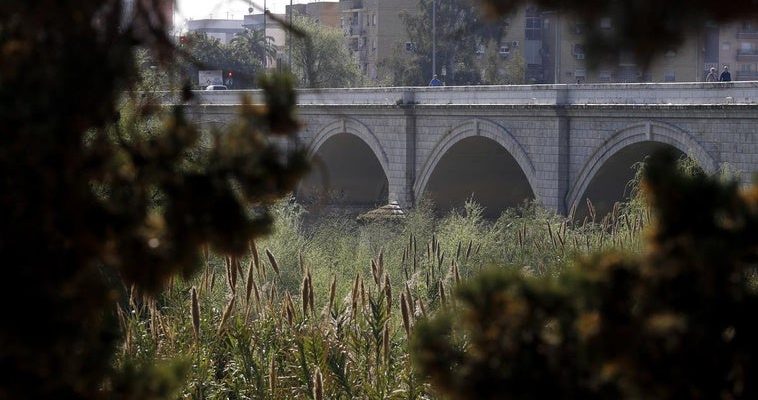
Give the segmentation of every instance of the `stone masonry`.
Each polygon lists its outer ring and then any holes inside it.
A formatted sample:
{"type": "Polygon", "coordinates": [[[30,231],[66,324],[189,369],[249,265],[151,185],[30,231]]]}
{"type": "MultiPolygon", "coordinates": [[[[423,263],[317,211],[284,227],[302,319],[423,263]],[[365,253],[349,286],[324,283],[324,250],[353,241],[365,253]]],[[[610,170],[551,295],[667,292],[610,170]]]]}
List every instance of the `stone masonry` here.
{"type": "MultiPolygon", "coordinates": [[[[298,111],[304,126],[298,137],[313,155],[333,134],[346,133],[359,137],[373,152],[385,173],[389,186],[389,201],[397,201],[404,207],[410,207],[423,192],[436,165],[449,149],[461,140],[473,136],[485,136],[506,149],[525,174],[537,200],[548,208],[564,214],[579,202],[592,179],[610,157],[631,144],[650,141],[668,144],[691,156],[708,172],[715,172],[725,166],[738,171],[743,182],[747,182],[758,170],[758,82],[734,82],[730,83],[686,83],[429,87],[299,90],[298,111]]],[[[200,124],[224,124],[232,118],[240,101],[241,91],[197,91],[198,104],[190,107],[188,112],[200,124]]],[[[259,100],[260,92],[250,91],[245,93],[259,100]]]]}

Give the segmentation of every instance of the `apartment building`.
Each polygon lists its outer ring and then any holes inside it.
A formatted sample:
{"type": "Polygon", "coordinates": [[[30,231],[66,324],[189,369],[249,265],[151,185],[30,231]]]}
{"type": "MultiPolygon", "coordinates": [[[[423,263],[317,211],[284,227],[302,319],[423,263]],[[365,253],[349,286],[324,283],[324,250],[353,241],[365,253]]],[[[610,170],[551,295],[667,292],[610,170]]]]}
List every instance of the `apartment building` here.
{"type": "Polygon", "coordinates": [[[709,37],[711,45],[716,42],[718,58],[707,60],[713,62],[704,64],[705,68],[715,66],[720,70],[723,65],[727,65],[730,69],[733,80],[758,80],[758,18],[751,18],[744,21],[722,25],[709,37]]]}
{"type": "Polygon", "coordinates": [[[320,1],[304,4],[297,4],[290,6],[286,6],[286,13],[289,17],[291,10],[293,15],[297,15],[308,16],[320,24],[334,28],[341,28],[340,17],[340,11],[339,2],[335,1],[320,1]]]}
{"type": "Polygon", "coordinates": [[[378,66],[382,61],[391,55],[395,45],[406,41],[407,36],[405,27],[400,18],[401,12],[416,13],[418,8],[418,0],[339,0],[341,16],[341,27],[346,36],[349,48],[359,66],[366,76],[372,79],[381,79],[378,75],[378,66]]]}
{"type": "MultiPolygon", "coordinates": [[[[540,10],[535,6],[528,6],[519,10],[507,19],[508,26],[501,45],[501,55],[506,58],[520,54],[525,64],[525,82],[530,83],[593,83],[616,82],[661,82],[694,81],[700,80],[702,61],[703,56],[699,50],[701,38],[697,37],[689,38],[681,48],[668,50],[664,56],[657,58],[645,71],[637,62],[633,54],[626,52],[620,52],[610,61],[591,71],[587,66],[584,41],[587,27],[574,19],[551,11],[540,10]]],[[[613,30],[612,22],[610,18],[598,21],[600,30],[613,30]]]]}
{"type": "Polygon", "coordinates": [[[235,19],[196,19],[196,20],[187,20],[187,31],[195,33],[203,33],[209,37],[217,39],[223,44],[228,44],[236,34],[244,31],[243,20],[235,19]]]}
{"type": "MultiPolygon", "coordinates": [[[[735,23],[720,25],[708,23],[703,26],[699,33],[687,38],[679,48],[670,49],[659,56],[644,70],[632,54],[621,52],[612,60],[593,70],[587,68],[584,40],[587,27],[576,20],[554,12],[541,10],[534,6],[526,6],[507,18],[507,32],[501,43],[500,54],[506,58],[520,54],[525,63],[525,79],[527,83],[575,83],[580,82],[593,83],[616,82],[681,82],[702,81],[710,68],[715,66],[720,71],[724,64],[730,67],[733,80],[758,80],[758,18],[735,23]]],[[[599,20],[599,29],[613,30],[612,20],[608,18],[599,20]]]]}

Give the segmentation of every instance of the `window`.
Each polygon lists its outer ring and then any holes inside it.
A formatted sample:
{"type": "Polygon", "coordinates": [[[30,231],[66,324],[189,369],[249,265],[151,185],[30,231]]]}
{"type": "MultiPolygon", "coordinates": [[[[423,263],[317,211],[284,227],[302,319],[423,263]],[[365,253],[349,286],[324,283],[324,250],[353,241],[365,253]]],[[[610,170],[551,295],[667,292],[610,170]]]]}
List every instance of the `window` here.
{"type": "Polygon", "coordinates": [[[745,53],[752,53],[754,49],[753,43],[749,42],[741,42],[740,45],[740,52],[745,53]]]}
{"type": "Polygon", "coordinates": [[[612,21],[610,17],[605,17],[600,19],[600,28],[603,29],[611,29],[612,27],[612,21]]]}
{"type": "Polygon", "coordinates": [[[532,6],[531,6],[526,9],[525,30],[525,40],[542,40],[542,19],[537,8],[532,6]]]}
{"type": "Polygon", "coordinates": [[[585,58],[585,54],[584,45],[582,44],[574,44],[572,48],[572,53],[576,59],[581,60],[585,58]]]}
{"type": "Polygon", "coordinates": [[[612,75],[611,77],[611,72],[607,70],[600,70],[598,74],[598,81],[604,83],[610,83],[611,81],[612,75]]]}
{"type": "Polygon", "coordinates": [[[375,14],[373,14],[373,19],[372,17],[373,21],[372,22],[375,27],[377,24],[377,15],[375,14]]]}
{"type": "Polygon", "coordinates": [[[676,80],[676,76],[674,71],[673,70],[669,70],[664,72],[664,81],[667,82],[675,82],[676,80]]]}
{"type": "Polygon", "coordinates": [[[731,49],[731,45],[730,42],[722,42],[721,49],[723,50],[727,50],[727,51],[731,49]]]}

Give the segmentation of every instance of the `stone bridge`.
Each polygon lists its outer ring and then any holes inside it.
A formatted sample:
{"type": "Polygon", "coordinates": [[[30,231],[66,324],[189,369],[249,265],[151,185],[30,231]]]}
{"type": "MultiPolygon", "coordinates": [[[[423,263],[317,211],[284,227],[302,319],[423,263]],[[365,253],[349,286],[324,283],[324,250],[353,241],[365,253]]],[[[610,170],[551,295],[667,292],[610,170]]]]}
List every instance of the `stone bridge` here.
{"type": "MultiPolygon", "coordinates": [[[[634,174],[633,165],[658,148],[669,147],[689,156],[706,171],[713,174],[726,167],[746,183],[758,169],[758,82],[722,83],[610,84],[332,89],[299,90],[298,111],[304,125],[298,137],[314,159],[315,171],[301,183],[297,196],[306,202],[327,190],[333,203],[368,209],[393,200],[408,208],[428,196],[442,209],[457,207],[470,197],[485,206],[488,214],[495,217],[505,208],[532,199],[557,212],[566,214],[576,207],[583,208],[588,197],[602,213],[630,192],[627,184],[634,174]]],[[[208,125],[225,124],[234,114],[240,101],[241,91],[197,92],[199,103],[188,110],[197,123],[208,125]]],[[[260,92],[245,92],[257,100],[260,92]]]]}

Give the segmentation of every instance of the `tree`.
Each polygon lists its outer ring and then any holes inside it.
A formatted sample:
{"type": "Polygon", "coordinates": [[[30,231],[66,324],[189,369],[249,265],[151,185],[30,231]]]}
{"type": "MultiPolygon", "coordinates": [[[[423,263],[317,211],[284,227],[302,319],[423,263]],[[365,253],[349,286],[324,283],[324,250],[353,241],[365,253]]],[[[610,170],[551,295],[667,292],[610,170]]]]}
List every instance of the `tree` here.
{"type": "MultiPolygon", "coordinates": [[[[505,24],[501,21],[485,21],[477,9],[472,7],[468,0],[453,0],[449,1],[437,1],[436,10],[436,36],[437,74],[441,76],[442,67],[446,72],[446,83],[450,85],[477,84],[481,81],[476,52],[479,47],[492,41],[499,43],[505,24]]],[[[389,77],[393,84],[403,84],[424,85],[431,79],[432,61],[432,4],[433,0],[420,0],[419,5],[419,12],[415,14],[402,13],[401,17],[407,32],[408,39],[412,45],[412,49],[403,53],[401,49],[395,52],[391,58],[382,64],[382,74],[389,77]]]]}
{"type": "MultiPolygon", "coordinates": [[[[118,337],[115,303],[123,300],[123,283],[143,293],[157,293],[171,276],[189,276],[198,266],[202,247],[233,255],[246,252],[250,238],[268,231],[271,223],[267,204],[291,190],[306,167],[303,150],[283,154],[267,139],[271,134],[291,138],[298,126],[293,116],[294,92],[287,77],[270,77],[261,81],[268,107],[243,106],[241,118],[212,140],[200,141],[201,132],[185,119],[182,105],[163,110],[132,91],[139,76],[134,54],[137,46],[148,46],[157,62],[166,63],[184,57],[165,33],[168,22],[160,0],[135,0],[133,12],[127,15],[120,0],[91,0],[52,2],[0,1],[0,140],[0,258],[3,264],[3,278],[0,284],[0,305],[4,319],[0,331],[0,398],[48,398],[91,399],[111,397],[142,398],[170,393],[169,381],[147,370],[116,371],[111,363],[118,337]],[[138,131],[122,108],[125,97],[132,100],[139,122],[147,115],[157,119],[151,131],[138,131]],[[133,392],[139,382],[143,391],[133,392]]],[[[192,97],[186,88],[175,100],[181,104],[192,97]]]]}
{"type": "MultiPolygon", "coordinates": [[[[519,77],[510,75],[517,70],[517,59],[506,60],[489,57],[490,53],[480,54],[476,51],[482,47],[492,48],[496,54],[506,25],[503,20],[486,21],[466,0],[452,0],[454,1],[437,2],[436,17],[437,74],[441,74],[444,67],[446,83],[451,85],[507,83],[521,81],[519,77]],[[484,79],[483,73],[489,74],[488,79],[484,79]]],[[[411,45],[410,49],[398,48],[391,57],[382,62],[381,67],[390,84],[399,85],[416,85],[425,84],[431,79],[432,61],[432,0],[422,0],[419,4],[419,12],[412,15],[405,13],[401,14],[411,45]]]]}
{"type": "MultiPolygon", "coordinates": [[[[258,77],[264,70],[263,64],[264,58],[274,54],[275,50],[271,44],[267,44],[261,32],[247,30],[236,35],[228,45],[222,44],[218,39],[209,37],[204,33],[191,33],[186,36],[185,42],[181,47],[189,57],[182,65],[183,72],[192,82],[196,82],[198,75],[198,70],[221,70],[225,72],[233,72],[233,89],[244,89],[257,87],[256,82],[258,77]]],[[[203,82],[197,82],[198,86],[204,87],[203,82]]]]}
{"type": "Polygon", "coordinates": [[[265,35],[263,30],[257,30],[245,29],[244,31],[236,34],[232,39],[229,46],[233,54],[239,59],[249,59],[256,60],[260,63],[263,60],[273,59],[276,55],[277,51],[273,43],[273,38],[265,35]]]}
{"type": "Polygon", "coordinates": [[[353,87],[361,85],[363,81],[363,77],[357,65],[346,47],[344,37],[340,30],[324,26],[307,17],[296,15],[293,19],[293,25],[298,34],[291,35],[292,43],[292,72],[298,79],[302,87],[313,88],[338,87],[353,87]]]}
{"type": "Polygon", "coordinates": [[[481,79],[481,83],[490,85],[505,84],[523,84],[525,75],[525,61],[518,49],[513,49],[506,60],[499,52],[499,44],[494,41],[490,41],[485,48],[484,53],[477,64],[480,69],[481,79]]]}
{"type": "Polygon", "coordinates": [[[381,61],[378,67],[382,83],[391,86],[419,86],[425,84],[425,72],[422,64],[420,55],[413,51],[406,49],[405,45],[397,44],[393,50],[392,55],[381,61]]]}

